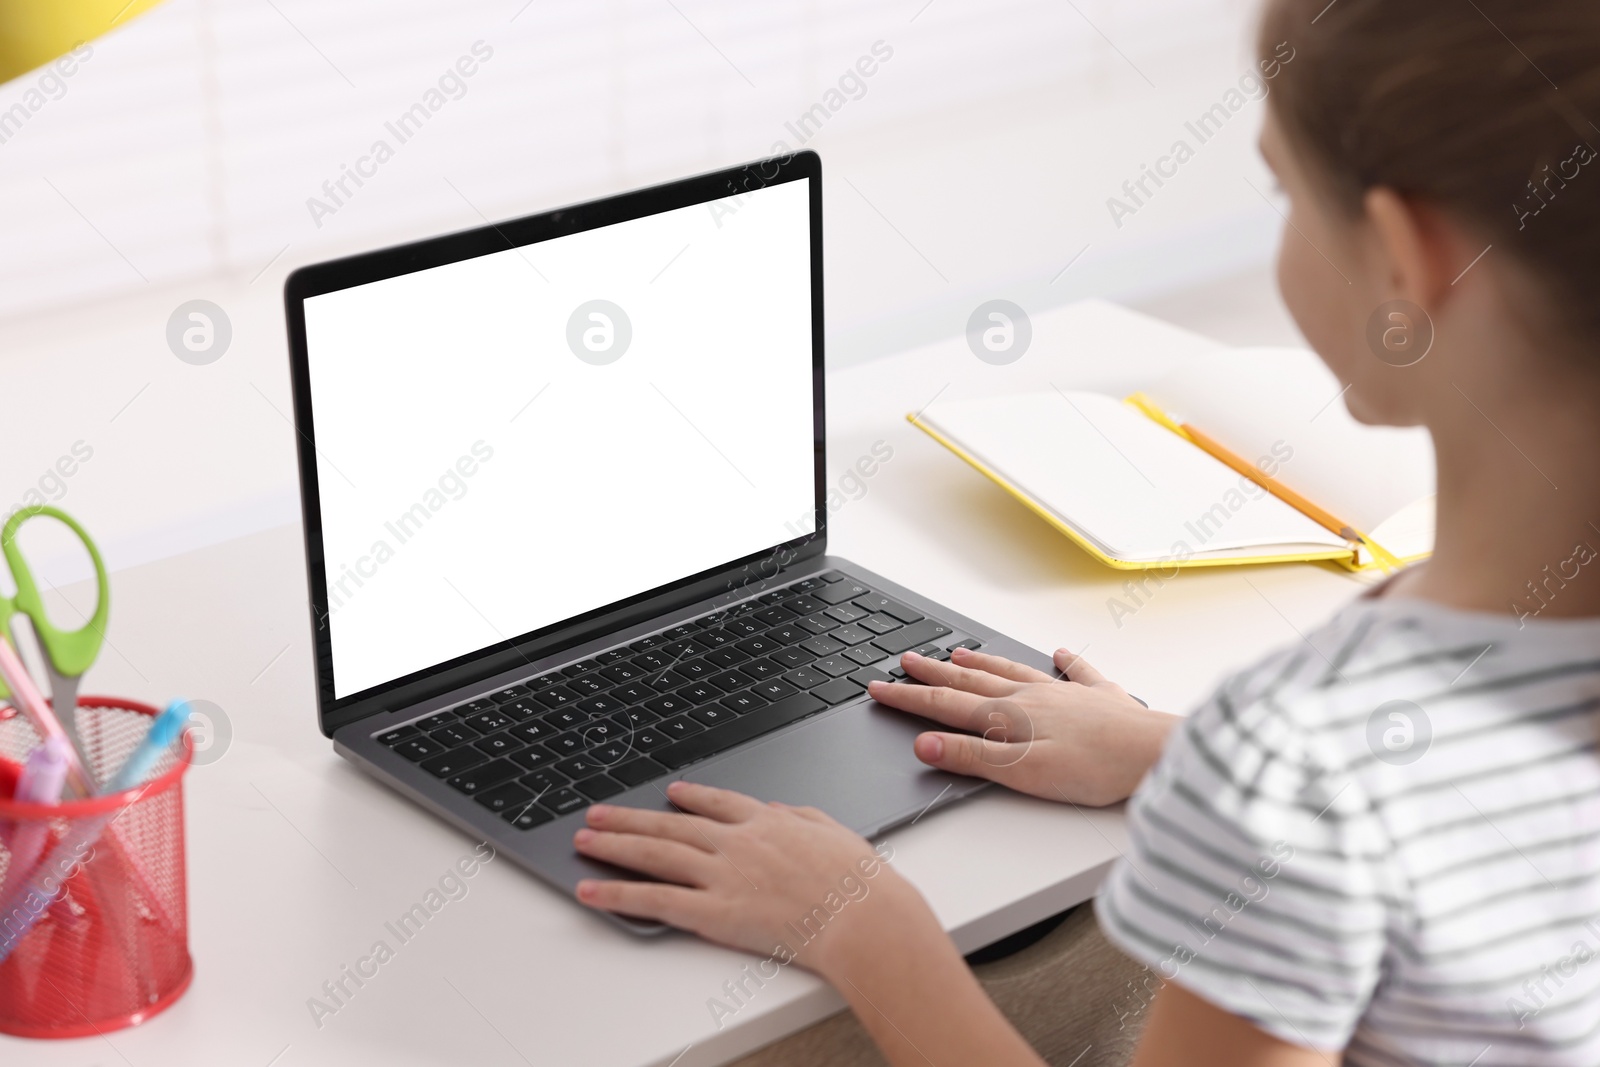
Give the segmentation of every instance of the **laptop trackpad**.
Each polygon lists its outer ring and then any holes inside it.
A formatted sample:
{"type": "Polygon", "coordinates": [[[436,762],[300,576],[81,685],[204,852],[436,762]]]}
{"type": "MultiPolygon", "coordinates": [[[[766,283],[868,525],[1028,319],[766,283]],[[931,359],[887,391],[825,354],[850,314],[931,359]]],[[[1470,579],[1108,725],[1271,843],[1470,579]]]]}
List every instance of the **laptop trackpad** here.
{"type": "Polygon", "coordinates": [[[929,768],[915,757],[911,745],[917,734],[935,725],[926,720],[888,709],[872,700],[805,724],[748,749],[690,770],[683,778],[746,793],[758,798],[819,808],[847,826],[869,836],[892,825],[916,817],[936,801],[946,802],[979,789],[985,783],[929,768]]]}

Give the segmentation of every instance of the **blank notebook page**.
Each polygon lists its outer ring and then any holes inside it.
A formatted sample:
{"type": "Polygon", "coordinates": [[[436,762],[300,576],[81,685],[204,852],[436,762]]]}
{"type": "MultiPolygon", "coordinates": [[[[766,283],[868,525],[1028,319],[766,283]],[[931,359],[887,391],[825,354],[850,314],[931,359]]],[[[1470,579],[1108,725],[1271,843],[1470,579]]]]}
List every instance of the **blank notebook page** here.
{"type": "Polygon", "coordinates": [[[1346,547],[1344,541],[1188,442],[1148,419],[1126,403],[1098,393],[1053,392],[940,402],[921,414],[920,419],[1117,560],[1153,561],[1171,558],[1184,545],[1191,554],[1250,554],[1241,550],[1268,549],[1272,552],[1346,547]]]}

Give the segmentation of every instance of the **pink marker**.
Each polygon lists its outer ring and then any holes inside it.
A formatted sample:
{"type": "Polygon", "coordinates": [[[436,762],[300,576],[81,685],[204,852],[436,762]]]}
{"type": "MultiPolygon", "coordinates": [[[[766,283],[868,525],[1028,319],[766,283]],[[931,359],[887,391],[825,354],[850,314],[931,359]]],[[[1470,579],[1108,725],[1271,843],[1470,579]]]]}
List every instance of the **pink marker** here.
{"type": "MultiPolygon", "coordinates": [[[[65,738],[54,738],[35,748],[28,758],[21,773],[15,795],[17,803],[54,805],[59,802],[66,780],[68,765],[73,750],[65,738]]],[[[6,885],[20,884],[35,867],[49,836],[49,825],[44,819],[17,825],[13,832],[10,850],[11,854],[4,879],[0,881],[0,900],[7,900],[6,885]]]]}
{"type": "Polygon", "coordinates": [[[71,741],[32,680],[16,651],[4,637],[0,635],[0,678],[10,690],[16,702],[42,739],[47,742],[58,740],[67,746],[66,779],[78,797],[89,797],[95,793],[95,787],[71,745],[71,741]]]}

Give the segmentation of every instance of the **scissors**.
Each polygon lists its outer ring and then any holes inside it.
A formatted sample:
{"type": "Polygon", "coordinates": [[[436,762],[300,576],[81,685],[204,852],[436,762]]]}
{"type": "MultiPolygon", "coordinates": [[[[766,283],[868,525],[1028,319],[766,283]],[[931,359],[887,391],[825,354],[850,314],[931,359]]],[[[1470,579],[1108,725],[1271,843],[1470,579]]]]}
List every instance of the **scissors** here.
{"type": "MultiPolygon", "coordinates": [[[[18,647],[12,625],[15,615],[25,615],[31,622],[49,677],[52,709],[85,767],[92,766],[75,728],[79,680],[96,659],[102,646],[109,612],[109,588],[107,571],[98,549],[83,527],[66,513],[48,505],[37,505],[21,508],[0,529],[0,549],[17,590],[11,598],[0,595],[0,639],[8,639],[14,647],[18,647]],[[68,527],[87,550],[96,572],[97,596],[96,610],[85,626],[75,631],[64,631],[50,623],[36,582],[15,541],[22,524],[40,516],[56,519],[68,527]]],[[[11,696],[9,689],[0,680],[0,700],[11,696]]]]}

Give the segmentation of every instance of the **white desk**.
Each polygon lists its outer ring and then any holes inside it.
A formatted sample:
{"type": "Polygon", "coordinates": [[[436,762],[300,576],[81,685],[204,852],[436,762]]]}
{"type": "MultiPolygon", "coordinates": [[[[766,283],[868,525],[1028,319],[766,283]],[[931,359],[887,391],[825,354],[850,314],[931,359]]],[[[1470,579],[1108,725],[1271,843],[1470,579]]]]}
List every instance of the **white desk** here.
{"type": "MultiPolygon", "coordinates": [[[[749,958],[684,937],[638,940],[581,910],[502,859],[488,865],[319,1030],[306,1002],[372,945],[474,843],[381,787],[336,756],[316,728],[298,529],[287,526],[117,573],[110,641],[86,689],[158,700],[181,694],[213,701],[229,714],[234,738],[222,760],[192,770],[187,784],[191,943],[197,970],[193,987],[175,1007],[140,1028],[61,1044],[0,1039],[0,1063],[39,1065],[349,1065],[702,1065],[722,1063],[836,1011],[841,1001],[811,976],[789,969],[718,1031],[706,1004],[749,958]]],[[[1036,319],[1033,348],[1018,364],[994,368],[975,359],[960,339],[830,375],[829,464],[833,482],[880,438],[894,455],[832,519],[831,549],[1045,650],[1067,643],[1157,707],[1186,710],[1226,671],[1303,632],[1360,589],[1342,572],[1310,565],[1266,569],[1213,571],[1185,572],[1118,629],[1105,605],[1130,576],[1104,569],[902,419],[943,389],[971,393],[1065,386],[1123,392],[1205,342],[1167,329],[1131,330],[1100,306],[1076,306],[1036,319]]],[[[961,948],[971,950],[1088,898],[1125,840],[1120,812],[1079,810],[993,791],[892,834],[896,866],[921,888],[961,948]]],[[[127,493],[173,492],[171,479],[155,476],[127,493]]],[[[84,607],[93,594],[73,586],[64,595],[84,607]]]]}

